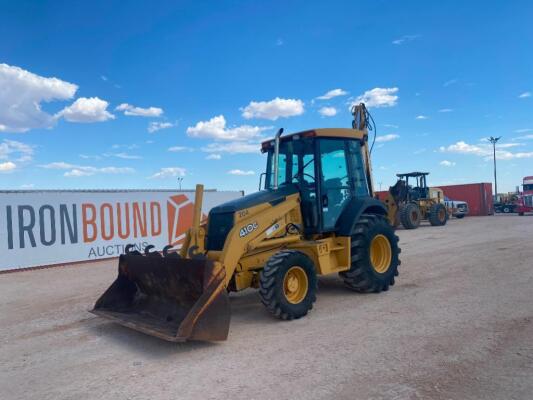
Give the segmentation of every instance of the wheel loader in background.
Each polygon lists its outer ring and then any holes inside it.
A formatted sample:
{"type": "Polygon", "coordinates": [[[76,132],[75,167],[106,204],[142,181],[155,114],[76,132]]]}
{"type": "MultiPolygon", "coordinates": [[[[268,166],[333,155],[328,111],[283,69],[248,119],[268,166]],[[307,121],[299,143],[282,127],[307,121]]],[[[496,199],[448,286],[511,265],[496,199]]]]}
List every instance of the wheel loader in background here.
{"type": "Polygon", "coordinates": [[[430,173],[424,172],[409,172],[411,173],[397,174],[398,180],[395,185],[389,188],[389,192],[384,201],[388,210],[388,218],[390,223],[396,227],[401,224],[406,229],[416,229],[420,224],[421,220],[428,220],[432,226],[442,226],[446,224],[448,217],[448,213],[444,201],[443,191],[435,187],[431,189],[427,186],[426,177],[430,173]],[[409,178],[415,179],[414,185],[410,185],[409,178]]]}
{"type": "Polygon", "coordinates": [[[387,219],[387,210],[384,204],[373,197],[374,192],[368,143],[368,113],[363,103],[353,108],[354,120],[352,129],[314,129],[283,136],[281,129],[273,139],[262,143],[262,152],[267,153],[266,180],[263,190],[223,204],[211,209],[206,224],[200,224],[202,185],[197,186],[193,223],[179,252],[171,252],[167,245],[161,254],[148,247],[143,254],[128,247],[126,253],[120,256],[117,279],[97,301],[92,312],[134,329],[170,341],[201,340],[225,340],[228,334],[230,318],[228,292],[239,291],[250,287],[257,288],[262,302],[273,315],[286,321],[306,316],[316,299],[317,275],[339,273],[348,288],[360,292],[379,292],[388,290],[394,283],[399,261],[398,239],[387,219]]]}

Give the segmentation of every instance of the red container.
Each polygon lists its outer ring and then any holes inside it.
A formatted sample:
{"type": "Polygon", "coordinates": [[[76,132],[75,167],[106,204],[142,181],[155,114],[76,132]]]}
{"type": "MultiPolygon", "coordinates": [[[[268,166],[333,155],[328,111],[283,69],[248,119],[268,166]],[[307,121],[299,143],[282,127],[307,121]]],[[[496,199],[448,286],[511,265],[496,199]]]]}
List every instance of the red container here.
{"type": "MultiPolygon", "coordinates": [[[[464,201],[468,203],[469,209],[469,215],[474,216],[492,215],[494,212],[492,190],[492,183],[474,183],[470,184],[439,186],[438,187],[443,190],[445,196],[452,200],[464,201]]],[[[388,191],[377,191],[375,193],[380,200],[384,201],[388,191]]]]}
{"type": "Polygon", "coordinates": [[[388,193],[388,191],[378,191],[374,192],[376,196],[377,196],[379,200],[384,201],[388,193]]]}
{"type": "Polygon", "coordinates": [[[444,186],[437,186],[442,189],[446,197],[452,200],[464,201],[468,203],[469,209],[469,215],[474,216],[480,216],[491,215],[494,213],[492,189],[492,183],[473,183],[471,184],[454,185],[444,186]]]}

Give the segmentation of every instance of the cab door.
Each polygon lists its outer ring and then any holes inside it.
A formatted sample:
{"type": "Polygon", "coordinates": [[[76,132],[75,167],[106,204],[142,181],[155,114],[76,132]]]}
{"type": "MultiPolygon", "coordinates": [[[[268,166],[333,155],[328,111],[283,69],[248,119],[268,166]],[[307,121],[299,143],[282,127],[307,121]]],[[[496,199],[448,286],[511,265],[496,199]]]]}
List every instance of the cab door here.
{"type": "Polygon", "coordinates": [[[318,151],[320,162],[320,198],[322,227],[322,231],[333,231],[342,212],[347,205],[350,199],[357,196],[361,197],[368,196],[368,186],[361,153],[361,147],[358,140],[351,139],[321,138],[318,142],[318,151]]]}
{"type": "Polygon", "coordinates": [[[348,199],[353,195],[349,183],[349,178],[346,153],[346,141],[341,139],[336,139],[320,138],[318,148],[320,157],[320,199],[322,219],[322,231],[329,231],[334,230],[337,221],[348,199]]]}

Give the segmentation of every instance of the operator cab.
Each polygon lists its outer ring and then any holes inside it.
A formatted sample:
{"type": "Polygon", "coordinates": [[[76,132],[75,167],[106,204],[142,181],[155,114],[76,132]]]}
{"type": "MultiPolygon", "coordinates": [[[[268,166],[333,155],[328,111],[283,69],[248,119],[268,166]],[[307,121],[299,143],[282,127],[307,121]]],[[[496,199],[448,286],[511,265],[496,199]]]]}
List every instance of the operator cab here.
{"type": "Polygon", "coordinates": [[[426,182],[426,176],[430,174],[427,172],[409,172],[411,173],[397,174],[397,176],[400,180],[404,181],[407,189],[408,201],[414,201],[422,199],[429,199],[429,189],[426,182]],[[409,182],[409,178],[414,179],[415,184],[410,186],[409,182]]]}
{"type": "Polygon", "coordinates": [[[266,176],[264,189],[271,191],[282,190],[289,186],[294,186],[301,196],[301,208],[306,234],[335,231],[338,220],[350,199],[358,197],[369,197],[371,192],[367,178],[362,153],[362,140],[366,139],[355,129],[317,129],[312,131],[307,131],[293,134],[281,138],[279,144],[277,189],[275,183],[275,141],[263,142],[262,151],[268,153],[266,176]]]}

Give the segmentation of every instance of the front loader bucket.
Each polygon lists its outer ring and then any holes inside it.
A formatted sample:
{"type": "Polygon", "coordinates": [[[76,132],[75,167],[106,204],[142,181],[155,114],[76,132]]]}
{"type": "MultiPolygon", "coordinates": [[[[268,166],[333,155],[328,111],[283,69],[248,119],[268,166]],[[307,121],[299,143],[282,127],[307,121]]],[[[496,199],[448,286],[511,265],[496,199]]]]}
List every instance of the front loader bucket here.
{"type": "Polygon", "coordinates": [[[218,341],[227,339],[230,319],[230,312],[228,296],[224,283],[225,271],[221,265],[205,259],[182,259],[175,253],[163,258],[159,253],[149,253],[145,257],[137,252],[120,255],[118,277],[96,303],[92,313],[112,320],[130,328],[170,341],[176,342],[190,340],[218,341]]]}

